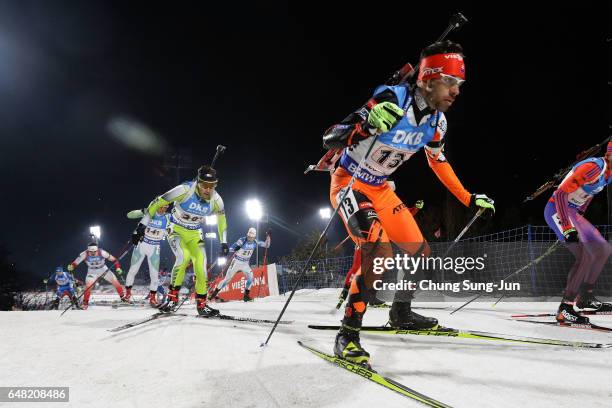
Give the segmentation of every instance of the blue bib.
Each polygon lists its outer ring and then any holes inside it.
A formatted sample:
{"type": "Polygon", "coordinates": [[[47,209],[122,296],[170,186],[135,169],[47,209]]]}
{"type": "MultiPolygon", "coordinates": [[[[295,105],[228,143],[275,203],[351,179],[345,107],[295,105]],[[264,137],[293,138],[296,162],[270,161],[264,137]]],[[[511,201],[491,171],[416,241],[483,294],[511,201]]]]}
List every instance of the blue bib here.
{"type": "Polygon", "coordinates": [[[193,230],[200,229],[205,217],[213,214],[212,200],[208,202],[197,195],[193,187],[194,181],[184,183],[191,191],[190,195],[180,203],[176,202],[171,215],[171,221],[187,229],[193,230]]]}
{"type": "Polygon", "coordinates": [[[168,225],[168,218],[166,214],[160,215],[156,213],[154,217],[151,218],[147,224],[143,241],[147,243],[155,245],[159,245],[161,241],[165,236],[168,225]]]}
{"type": "Polygon", "coordinates": [[[72,280],[68,274],[66,273],[68,272],[62,272],[64,273],[58,275],[57,273],[55,276],[55,282],[60,286],[65,286],[70,284],[72,280]]]}
{"type": "Polygon", "coordinates": [[[412,97],[407,86],[379,86],[375,91],[374,96],[386,90],[393,92],[397,98],[398,104],[405,112],[404,116],[398,121],[394,127],[387,132],[380,134],[375,142],[373,137],[361,142],[356,146],[345,149],[340,159],[340,166],[353,174],[372,143],[374,143],[370,154],[366,159],[356,178],[365,183],[376,186],[385,183],[388,176],[394,172],[399,166],[433,139],[436,133],[440,116],[439,111],[421,118],[422,124],[411,123],[410,119],[416,122],[411,105],[412,97]]]}

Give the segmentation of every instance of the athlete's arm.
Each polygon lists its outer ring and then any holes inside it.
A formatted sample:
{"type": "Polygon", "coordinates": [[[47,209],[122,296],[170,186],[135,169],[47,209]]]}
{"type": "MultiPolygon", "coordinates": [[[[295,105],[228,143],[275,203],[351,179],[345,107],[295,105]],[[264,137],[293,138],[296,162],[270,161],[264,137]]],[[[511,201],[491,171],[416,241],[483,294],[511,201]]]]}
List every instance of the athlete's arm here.
{"type": "MultiPolygon", "coordinates": [[[[151,219],[151,217],[148,212],[147,209],[139,209],[137,210],[133,210],[129,212],[128,211],[127,218],[130,219],[140,219],[139,224],[139,225],[143,225],[145,228],[151,219]]],[[[138,225],[135,231],[139,229],[138,225]]]]}
{"type": "Polygon", "coordinates": [[[270,247],[271,239],[269,235],[268,234],[265,241],[259,241],[257,242],[259,246],[264,248],[268,248],[270,247]]]}
{"type": "Polygon", "coordinates": [[[323,135],[323,144],[325,148],[342,148],[356,144],[360,141],[368,138],[375,134],[375,130],[368,124],[368,117],[372,108],[376,105],[385,102],[398,103],[398,99],[394,92],[386,88],[383,92],[377,94],[358,110],[352,113],[348,116],[340,123],[329,128],[323,135]]]}
{"type": "MultiPolygon", "coordinates": [[[[189,186],[183,184],[173,188],[160,196],[156,197],[148,206],[146,212],[150,217],[153,217],[159,208],[168,205],[173,202],[177,201],[182,200],[189,191],[189,186]]],[[[141,220],[141,223],[150,221],[146,219],[141,220]]]]}
{"type": "Polygon", "coordinates": [[[106,251],[104,250],[100,250],[101,255],[106,259],[113,263],[115,269],[119,269],[122,267],[121,266],[117,259],[112,255],[106,251]]]}
{"type": "MultiPolygon", "coordinates": [[[[571,175],[564,180],[553,194],[556,208],[563,231],[573,228],[569,216],[568,196],[582,186],[595,180],[599,174],[599,167],[594,163],[588,162],[580,165],[575,169],[571,175]]],[[[584,204],[588,206],[588,202],[584,204]]]]}
{"type": "Polygon", "coordinates": [[[133,210],[127,213],[127,218],[130,219],[138,219],[143,217],[145,212],[146,212],[146,209],[136,209],[138,210],[133,210]]]}
{"type": "Polygon", "coordinates": [[[245,237],[243,237],[239,239],[230,247],[230,252],[234,252],[241,248],[242,247],[244,243],[245,237]]]}
{"type": "Polygon", "coordinates": [[[224,209],[224,204],[222,199],[219,194],[215,194],[213,198],[213,214],[217,214],[217,222],[219,238],[221,243],[227,243],[227,221],[224,209]]]}
{"type": "Polygon", "coordinates": [[[433,138],[424,148],[429,165],[438,178],[447,189],[462,203],[467,207],[470,207],[471,195],[464,187],[456,175],[453,169],[444,156],[444,138],[446,130],[446,119],[442,113],[438,124],[438,128],[433,138]]]}
{"type": "Polygon", "coordinates": [[[82,262],[86,259],[86,251],[84,251],[79,254],[79,256],[68,266],[69,271],[74,269],[82,262]]]}

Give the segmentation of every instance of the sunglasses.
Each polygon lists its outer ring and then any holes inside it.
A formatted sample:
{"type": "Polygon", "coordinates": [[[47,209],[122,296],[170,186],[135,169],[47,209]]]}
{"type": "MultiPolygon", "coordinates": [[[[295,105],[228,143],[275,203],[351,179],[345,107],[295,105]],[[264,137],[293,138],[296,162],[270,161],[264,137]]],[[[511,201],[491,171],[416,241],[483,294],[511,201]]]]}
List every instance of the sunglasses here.
{"type": "Polygon", "coordinates": [[[211,182],[199,180],[197,184],[199,188],[215,188],[217,184],[217,182],[211,182]]]}
{"type": "Polygon", "coordinates": [[[458,78],[454,76],[442,73],[440,73],[440,79],[443,83],[449,87],[457,86],[460,87],[464,82],[465,84],[465,80],[458,78]]]}

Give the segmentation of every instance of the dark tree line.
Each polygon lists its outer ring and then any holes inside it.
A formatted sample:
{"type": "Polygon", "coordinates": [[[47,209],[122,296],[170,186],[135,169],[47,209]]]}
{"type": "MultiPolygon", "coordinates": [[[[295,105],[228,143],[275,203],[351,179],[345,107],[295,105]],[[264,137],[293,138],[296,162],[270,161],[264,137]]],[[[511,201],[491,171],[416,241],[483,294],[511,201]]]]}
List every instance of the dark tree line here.
{"type": "Polygon", "coordinates": [[[4,244],[0,243],[0,310],[12,310],[15,303],[15,298],[18,292],[23,288],[19,280],[19,275],[15,263],[11,262],[10,257],[10,253],[4,244]]]}

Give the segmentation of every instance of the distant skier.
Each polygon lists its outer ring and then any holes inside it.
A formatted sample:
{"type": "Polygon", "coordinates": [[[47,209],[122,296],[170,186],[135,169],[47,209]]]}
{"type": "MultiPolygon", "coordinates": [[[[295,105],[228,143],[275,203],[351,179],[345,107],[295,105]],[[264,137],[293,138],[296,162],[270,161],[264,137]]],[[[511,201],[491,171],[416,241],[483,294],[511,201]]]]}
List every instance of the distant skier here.
{"type": "Polygon", "coordinates": [[[188,264],[192,261],[196,279],[195,291],[197,311],[200,316],[213,316],[220,313],[206,304],[207,284],[205,267],[206,263],[205,243],[202,234],[202,226],[207,216],[217,215],[218,225],[218,231],[221,243],[221,252],[224,257],[229,251],[226,238],[227,224],[223,201],[220,195],[215,191],[218,181],[216,171],[209,166],[204,165],[199,168],[196,180],[186,182],[172,189],[153,200],[147,209],[148,214],[152,216],[162,207],[174,203],[170,216],[168,240],[176,258],[172,273],[170,290],[167,296],[167,302],[159,308],[168,311],[173,310],[178,304],[178,297],[185,275],[185,270],[188,264]]]}
{"type": "Polygon", "coordinates": [[[57,285],[56,294],[56,298],[51,303],[51,309],[57,310],[61,300],[64,296],[68,297],[76,309],[80,309],[75,292],[74,286],[76,283],[75,279],[71,273],[64,271],[63,267],[59,266],[55,269],[55,274],[49,278],[42,281],[46,284],[51,281],[55,281],[57,285]]]}
{"type": "Polygon", "coordinates": [[[594,197],[612,182],[612,140],[607,144],[607,151],[604,157],[591,158],[578,162],[563,180],[546,205],[544,215],[547,223],[561,241],[566,243],[576,260],[569,273],[562,300],[556,316],[557,322],[568,323],[589,324],[589,318],[580,315],[578,311],[612,311],[612,304],[599,301],[593,294],[595,284],[612,251],[612,247],[600,233],[583,215],[594,197]]]}
{"type": "Polygon", "coordinates": [[[106,264],[106,259],[114,264],[115,272],[119,275],[123,274],[119,261],[105,250],[98,247],[97,243],[93,242],[88,244],[87,251],[81,252],[77,258],[72,263],[67,266],[68,271],[71,272],[84,260],[88,268],[85,284],[86,288],[83,300],[82,308],[87,310],[93,282],[102,274],[105,274],[103,278],[114,286],[121,300],[125,301],[123,289],[116,277],[112,272],[108,273],[109,270],[106,264]]]}
{"type": "Polygon", "coordinates": [[[158,208],[153,216],[140,210],[135,210],[128,213],[128,218],[135,218],[139,211],[142,218],[132,236],[132,243],[134,247],[132,254],[130,268],[127,275],[125,285],[126,292],[125,297],[127,301],[132,301],[132,295],[131,290],[136,276],[142,263],[146,257],[148,261],[148,267],[150,279],[149,291],[149,304],[154,307],[158,307],[157,298],[159,267],[160,260],[161,242],[165,238],[169,224],[169,217],[166,213],[169,205],[165,205],[158,208]]]}
{"type": "Polygon", "coordinates": [[[158,282],[157,294],[160,294],[162,297],[161,303],[163,304],[166,300],[167,293],[167,289],[170,283],[170,274],[166,268],[163,268],[160,270],[158,282]]]}
{"type": "Polygon", "coordinates": [[[247,280],[243,296],[245,302],[253,300],[250,297],[250,290],[253,284],[253,273],[249,263],[252,255],[258,246],[269,249],[271,241],[271,230],[266,231],[266,241],[256,241],[257,232],[256,229],[251,227],[248,231],[246,236],[240,238],[230,247],[230,252],[235,252],[229,266],[228,266],[225,278],[221,281],[210,295],[209,298],[212,299],[216,298],[218,294],[232,279],[237,272],[243,272],[247,280]]]}

